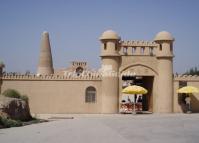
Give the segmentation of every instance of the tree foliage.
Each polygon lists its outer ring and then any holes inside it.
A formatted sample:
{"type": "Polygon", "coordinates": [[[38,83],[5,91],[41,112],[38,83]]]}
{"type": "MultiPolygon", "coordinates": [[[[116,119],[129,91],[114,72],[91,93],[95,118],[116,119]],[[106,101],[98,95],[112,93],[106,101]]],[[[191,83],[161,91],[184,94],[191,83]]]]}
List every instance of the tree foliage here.
{"type": "Polygon", "coordinates": [[[197,67],[195,67],[190,69],[185,73],[183,74],[190,75],[199,75],[199,69],[198,71],[197,67]]]}

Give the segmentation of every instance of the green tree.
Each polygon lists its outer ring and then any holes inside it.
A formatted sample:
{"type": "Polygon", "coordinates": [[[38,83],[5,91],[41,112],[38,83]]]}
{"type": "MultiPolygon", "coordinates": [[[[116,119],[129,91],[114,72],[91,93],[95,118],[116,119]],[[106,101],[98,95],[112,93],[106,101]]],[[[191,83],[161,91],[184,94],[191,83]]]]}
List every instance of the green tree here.
{"type": "Polygon", "coordinates": [[[197,67],[193,67],[195,68],[189,68],[191,69],[187,70],[188,71],[183,74],[190,75],[199,75],[199,71],[197,67]]]}

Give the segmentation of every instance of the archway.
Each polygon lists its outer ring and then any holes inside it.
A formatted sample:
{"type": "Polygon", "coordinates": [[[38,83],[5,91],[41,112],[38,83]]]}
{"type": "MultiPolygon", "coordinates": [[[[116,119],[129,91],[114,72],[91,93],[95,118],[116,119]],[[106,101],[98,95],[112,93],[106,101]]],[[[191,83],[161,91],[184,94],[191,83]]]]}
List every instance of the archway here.
{"type": "MultiPolygon", "coordinates": [[[[123,101],[124,103],[123,97],[124,97],[122,93],[121,94],[122,89],[129,85],[139,85],[147,89],[148,91],[148,93],[147,94],[142,96],[142,105],[141,107],[143,111],[148,111],[152,112],[153,110],[153,104],[154,86],[154,80],[157,74],[157,73],[153,68],[149,67],[146,65],[139,64],[135,64],[126,67],[122,67],[124,68],[120,70],[121,75],[120,82],[120,102],[123,101]]],[[[138,101],[138,95],[136,101],[138,101]]],[[[134,99],[130,99],[133,100],[134,102],[134,99]]],[[[134,96],[131,97],[134,98],[134,96]]]]}

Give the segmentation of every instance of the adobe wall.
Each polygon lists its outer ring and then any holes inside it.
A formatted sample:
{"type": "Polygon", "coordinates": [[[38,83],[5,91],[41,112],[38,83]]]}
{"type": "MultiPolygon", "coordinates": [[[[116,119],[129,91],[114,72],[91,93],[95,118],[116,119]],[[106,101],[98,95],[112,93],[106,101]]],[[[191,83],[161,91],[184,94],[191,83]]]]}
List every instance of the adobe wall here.
{"type": "MultiPolygon", "coordinates": [[[[137,76],[147,76],[152,77],[152,83],[146,83],[152,87],[152,88],[148,94],[150,102],[149,105],[149,111],[153,111],[156,112],[156,106],[158,97],[157,90],[157,85],[158,71],[157,73],[158,61],[156,55],[157,49],[157,45],[155,42],[151,41],[122,41],[121,44],[120,54],[121,56],[121,64],[119,70],[120,73],[125,75],[129,73],[137,76]]],[[[120,83],[119,88],[120,94],[122,90],[122,85],[123,83],[122,78],[120,78],[120,83]]],[[[119,95],[119,99],[121,102],[122,96],[122,94],[119,95]]]]}
{"type": "MultiPolygon", "coordinates": [[[[174,101],[173,99],[174,105],[173,103],[174,107],[174,112],[177,113],[182,113],[183,111],[184,106],[181,102],[181,95],[179,94],[177,94],[177,89],[179,89],[179,83],[180,81],[184,81],[187,82],[187,85],[194,86],[198,88],[199,88],[199,76],[183,75],[179,75],[174,77],[174,101]]],[[[195,92],[191,97],[191,108],[192,112],[199,112],[199,94],[195,94],[195,92]]]]}
{"type": "Polygon", "coordinates": [[[22,94],[28,95],[29,99],[31,113],[100,113],[101,109],[101,81],[100,77],[79,77],[73,78],[56,76],[42,76],[38,77],[34,75],[30,76],[19,75],[17,76],[3,76],[2,88],[2,92],[9,88],[18,90],[22,94]],[[85,103],[85,89],[90,86],[95,86],[97,93],[96,97],[97,99],[97,103],[85,103]]]}
{"type": "MultiPolygon", "coordinates": [[[[119,52],[121,56],[121,60],[120,71],[122,71],[126,69],[126,68],[130,68],[133,65],[137,66],[136,65],[140,66],[141,65],[143,70],[143,66],[147,67],[146,68],[144,73],[143,76],[150,76],[150,75],[147,70],[150,68],[154,70],[155,71],[157,71],[157,63],[156,52],[157,44],[151,41],[122,41],[121,44],[121,48],[119,52]]],[[[139,74],[141,76],[140,72],[141,69],[137,71],[132,71],[130,72],[135,72],[135,74],[139,74]]]]}

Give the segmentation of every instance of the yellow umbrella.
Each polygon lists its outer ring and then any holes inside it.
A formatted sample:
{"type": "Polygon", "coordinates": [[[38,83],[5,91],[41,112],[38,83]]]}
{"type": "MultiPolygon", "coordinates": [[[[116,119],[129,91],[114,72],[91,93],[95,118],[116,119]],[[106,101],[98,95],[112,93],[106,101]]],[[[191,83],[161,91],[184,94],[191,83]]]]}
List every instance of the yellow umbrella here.
{"type": "MultiPolygon", "coordinates": [[[[183,87],[177,90],[177,93],[183,93],[191,95],[193,93],[199,93],[199,89],[195,87],[191,86],[186,86],[184,87],[183,87]]],[[[191,112],[191,106],[190,101],[191,101],[189,96],[188,110],[187,113],[191,112]]],[[[186,104],[187,104],[187,103],[186,102],[186,104]]]]}
{"type": "Polygon", "coordinates": [[[195,87],[191,86],[186,86],[184,87],[183,87],[177,90],[177,93],[188,93],[186,94],[195,93],[199,93],[199,89],[195,87]]]}
{"type": "MultiPolygon", "coordinates": [[[[127,87],[122,90],[122,93],[129,94],[147,94],[148,92],[146,89],[140,86],[134,85],[130,86],[127,87]]],[[[134,100],[134,104],[133,109],[134,107],[134,114],[135,112],[135,97],[134,100]]]]}
{"type": "Polygon", "coordinates": [[[122,92],[122,93],[129,94],[147,94],[148,91],[144,88],[140,86],[134,85],[130,86],[129,86],[123,89],[122,92]]]}

